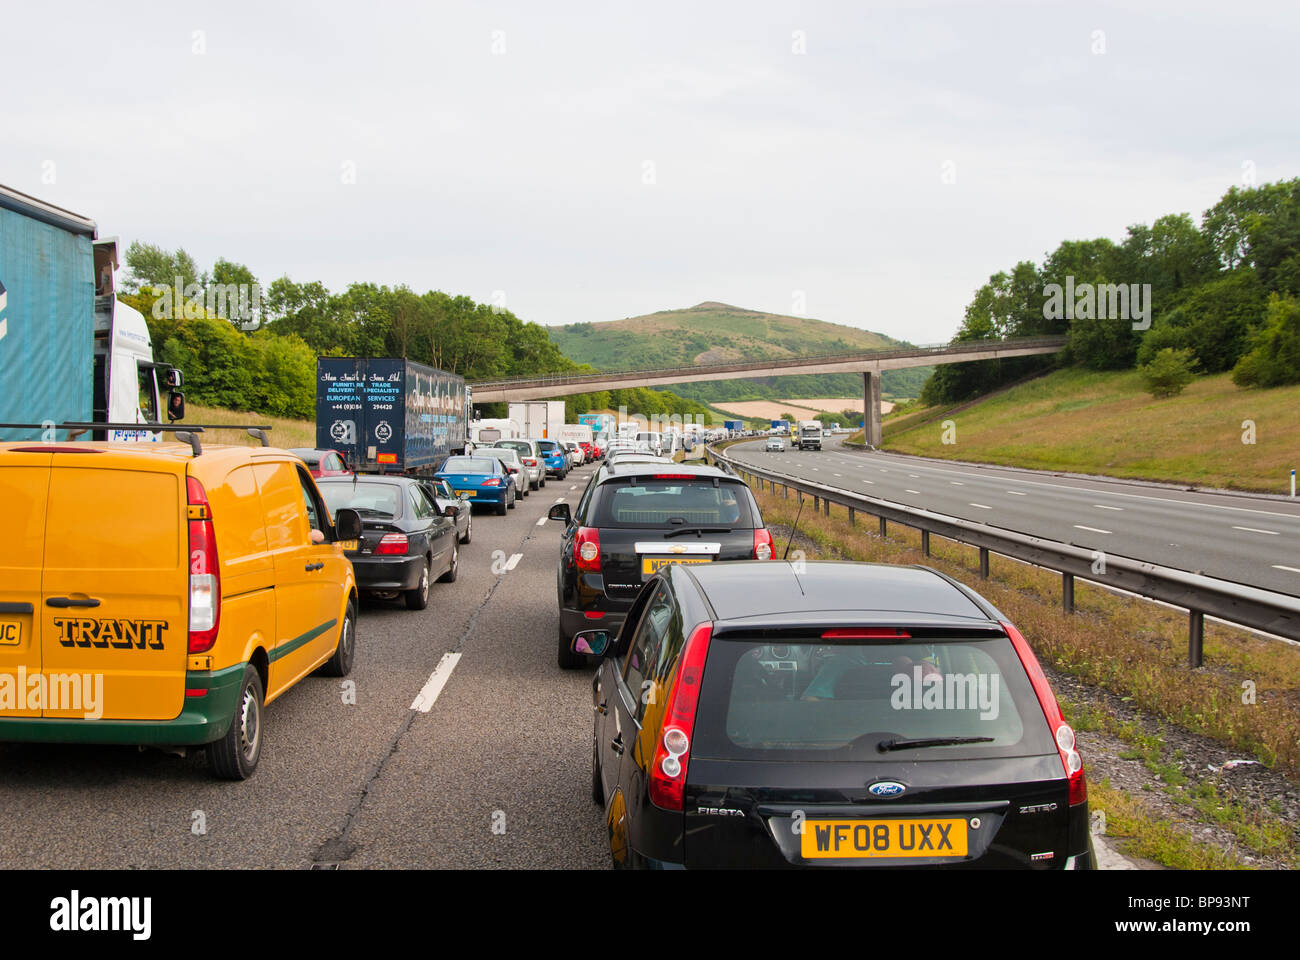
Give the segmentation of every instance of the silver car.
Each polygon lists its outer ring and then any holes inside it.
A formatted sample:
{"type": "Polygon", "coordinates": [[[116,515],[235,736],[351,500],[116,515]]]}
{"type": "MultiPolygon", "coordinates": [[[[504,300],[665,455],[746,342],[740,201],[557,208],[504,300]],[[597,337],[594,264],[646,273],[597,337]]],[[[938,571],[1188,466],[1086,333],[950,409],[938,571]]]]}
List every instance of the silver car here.
{"type": "Polygon", "coordinates": [[[492,446],[475,450],[475,456],[488,456],[500,460],[504,466],[509,472],[516,489],[516,499],[521,499],[528,496],[531,487],[526,468],[518,452],[510,448],[492,446]]]}
{"type": "Polygon", "coordinates": [[[784,441],[780,437],[772,436],[767,439],[765,447],[765,452],[785,452],[786,447],[784,441]]]}
{"type": "Polygon", "coordinates": [[[533,491],[545,486],[546,477],[545,466],[541,451],[536,441],[531,439],[504,439],[494,442],[493,447],[516,450],[526,469],[529,488],[533,491]]]}

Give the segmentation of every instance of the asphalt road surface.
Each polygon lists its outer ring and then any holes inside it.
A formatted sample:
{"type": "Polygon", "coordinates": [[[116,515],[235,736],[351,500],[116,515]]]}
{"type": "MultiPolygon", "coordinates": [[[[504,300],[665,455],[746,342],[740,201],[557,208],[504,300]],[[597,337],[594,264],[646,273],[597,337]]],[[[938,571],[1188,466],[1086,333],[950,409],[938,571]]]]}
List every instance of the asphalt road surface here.
{"type": "Polygon", "coordinates": [[[940,462],[896,454],[863,452],[842,447],[842,438],[828,438],[822,451],[763,452],[763,439],[734,445],[727,450],[736,460],[838,488],[1088,548],[1295,595],[1300,593],[1300,504],[1282,500],[1185,491],[1150,485],[1060,477],[1044,472],[940,462]]]}
{"type": "Polygon", "coordinates": [[[434,584],[426,611],[407,611],[403,604],[363,601],[358,626],[354,705],[342,679],[309,676],[264,710],[264,747],[258,770],[248,782],[230,783],[212,779],[202,752],[182,758],[155,750],[101,746],[0,744],[0,868],[307,868],[317,863],[352,868],[602,868],[609,862],[603,815],[590,799],[591,714],[590,671],[561,671],[556,664],[555,568],[562,524],[541,520],[559,498],[574,505],[594,467],[585,467],[527,497],[505,517],[475,513],[472,544],[462,546],[458,582],[434,584]],[[430,677],[449,653],[454,667],[427,713],[411,704],[430,702],[430,677]]]}

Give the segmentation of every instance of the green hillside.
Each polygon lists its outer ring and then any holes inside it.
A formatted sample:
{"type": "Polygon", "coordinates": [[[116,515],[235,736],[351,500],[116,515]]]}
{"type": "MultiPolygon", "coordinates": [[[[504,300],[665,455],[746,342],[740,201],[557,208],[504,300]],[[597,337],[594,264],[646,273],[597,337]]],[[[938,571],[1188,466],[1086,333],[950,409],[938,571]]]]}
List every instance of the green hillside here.
{"type": "Polygon", "coordinates": [[[1074,368],[1057,371],[1006,391],[943,419],[889,432],[883,446],[897,452],[1002,465],[1171,482],[1209,487],[1289,493],[1289,479],[1300,445],[1300,384],[1263,390],[1236,387],[1227,373],[1198,378],[1178,397],[1153,400],[1136,371],[1088,371],[1074,368]],[[1254,425],[1254,436],[1246,434],[1247,420],[1254,425]]]}
{"type": "MultiPolygon", "coordinates": [[[[773,314],[707,301],[693,307],[598,323],[580,323],[548,328],[552,342],[570,359],[604,370],[638,369],[888,349],[906,344],[874,332],[810,318],[773,314]]],[[[673,385],[677,394],[706,402],[729,400],[783,398],[801,396],[854,396],[861,392],[860,376],[827,374],[673,385]]],[[[890,396],[917,396],[931,368],[886,372],[882,386],[890,396]]]]}

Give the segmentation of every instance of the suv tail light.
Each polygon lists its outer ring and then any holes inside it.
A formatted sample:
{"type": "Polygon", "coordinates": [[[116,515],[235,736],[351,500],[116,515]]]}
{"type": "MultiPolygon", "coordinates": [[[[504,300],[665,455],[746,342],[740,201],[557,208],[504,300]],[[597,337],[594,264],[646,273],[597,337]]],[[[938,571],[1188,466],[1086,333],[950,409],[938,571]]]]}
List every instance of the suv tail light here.
{"type": "Polygon", "coordinates": [[[405,555],[408,551],[409,544],[408,537],[405,533],[389,533],[384,535],[374,550],[374,555],[405,555]]]}
{"type": "Polygon", "coordinates": [[[1087,801],[1087,788],[1080,755],[1077,751],[1074,731],[1064,720],[1057,701],[1034,653],[1018,630],[1011,623],[1003,622],[1003,626],[1027,673],[1051,729],[1067,776],[1069,787],[1069,804],[1073,806],[1087,801]]]}
{"type": "Polygon", "coordinates": [[[599,533],[598,528],[580,527],[575,537],[575,557],[578,570],[588,572],[599,573],[601,569],[601,563],[599,543],[599,533]]]}
{"type": "Polygon", "coordinates": [[[188,653],[193,654],[208,652],[216,642],[220,624],[221,592],[219,563],[211,510],[204,487],[196,477],[187,476],[189,564],[189,598],[188,653]]]}
{"type": "Polygon", "coordinates": [[[767,560],[773,558],[773,541],[770,532],[765,528],[755,528],[753,532],[753,558],[760,560],[767,560]]]}
{"type": "Polygon", "coordinates": [[[712,622],[703,622],[694,628],[684,646],[664,714],[662,732],[657,741],[654,761],[650,770],[649,793],[652,802],[661,809],[684,811],[684,791],[688,770],[691,741],[698,704],[699,693],[712,630],[712,622]]]}

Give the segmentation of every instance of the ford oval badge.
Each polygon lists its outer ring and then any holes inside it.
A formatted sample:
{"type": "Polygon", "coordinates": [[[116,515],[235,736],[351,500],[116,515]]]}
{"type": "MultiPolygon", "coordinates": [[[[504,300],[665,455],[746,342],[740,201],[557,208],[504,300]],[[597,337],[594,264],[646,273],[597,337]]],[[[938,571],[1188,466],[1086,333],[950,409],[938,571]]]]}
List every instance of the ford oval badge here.
{"type": "Polygon", "coordinates": [[[888,798],[898,796],[905,792],[906,788],[903,784],[892,781],[882,781],[870,785],[868,788],[869,792],[874,796],[882,798],[888,798]]]}

